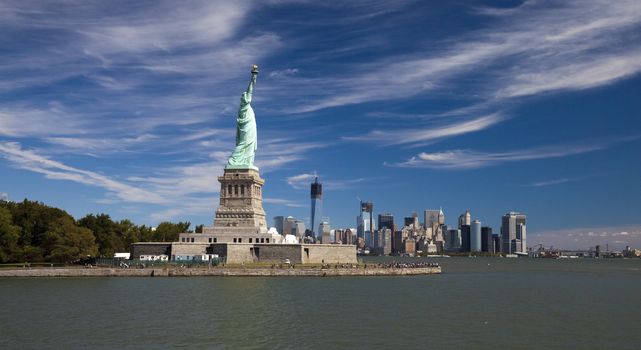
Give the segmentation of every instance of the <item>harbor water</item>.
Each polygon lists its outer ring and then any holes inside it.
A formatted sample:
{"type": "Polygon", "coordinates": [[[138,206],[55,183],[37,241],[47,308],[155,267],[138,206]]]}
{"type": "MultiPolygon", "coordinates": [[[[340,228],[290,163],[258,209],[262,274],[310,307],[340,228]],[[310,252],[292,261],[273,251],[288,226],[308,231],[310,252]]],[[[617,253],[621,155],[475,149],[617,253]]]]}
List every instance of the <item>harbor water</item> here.
{"type": "MultiPolygon", "coordinates": [[[[405,258],[406,261],[436,261],[444,268],[441,275],[390,277],[334,277],[330,278],[288,277],[91,278],[0,278],[0,337],[3,349],[163,348],[222,349],[558,349],[576,348],[638,349],[641,341],[641,259],[564,259],[446,258],[421,260],[405,258]]],[[[390,262],[396,258],[366,258],[367,263],[390,262]]]]}

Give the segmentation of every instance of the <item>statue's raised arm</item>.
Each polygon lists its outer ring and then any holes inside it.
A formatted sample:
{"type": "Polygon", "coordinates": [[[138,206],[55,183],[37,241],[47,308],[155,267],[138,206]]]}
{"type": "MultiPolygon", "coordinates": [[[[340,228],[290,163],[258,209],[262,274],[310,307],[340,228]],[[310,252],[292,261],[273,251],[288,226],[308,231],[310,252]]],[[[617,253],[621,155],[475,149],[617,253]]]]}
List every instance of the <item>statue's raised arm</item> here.
{"type": "Polygon", "coordinates": [[[254,64],[252,67],[251,73],[252,75],[249,85],[246,92],[250,97],[250,99],[253,92],[253,88],[256,83],[256,79],[258,74],[258,66],[254,64]]]}
{"type": "Polygon", "coordinates": [[[254,112],[251,106],[251,102],[253,90],[258,72],[258,66],[253,64],[251,72],[252,76],[247,90],[242,94],[239,109],[237,115],[237,123],[236,146],[232,154],[229,158],[226,168],[245,169],[252,169],[259,170],[253,165],[255,153],[257,146],[257,134],[255,116],[254,112]]]}

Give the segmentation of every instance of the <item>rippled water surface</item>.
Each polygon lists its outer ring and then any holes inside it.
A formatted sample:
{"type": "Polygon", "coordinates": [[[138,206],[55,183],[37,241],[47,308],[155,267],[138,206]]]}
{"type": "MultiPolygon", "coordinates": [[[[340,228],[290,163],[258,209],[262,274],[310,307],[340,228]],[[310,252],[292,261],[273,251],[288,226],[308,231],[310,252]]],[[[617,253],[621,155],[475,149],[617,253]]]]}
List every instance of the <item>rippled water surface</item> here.
{"type": "MultiPolygon", "coordinates": [[[[641,343],[641,260],[553,260],[474,258],[438,259],[445,272],[441,275],[402,277],[277,278],[235,278],[213,277],[176,278],[122,278],[0,279],[0,348],[166,348],[171,347],[201,349],[351,349],[356,348],[379,349],[458,349],[462,348],[479,349],[562,349],[569,348],[638,349],[641,343]]],[[[380,257],[376,262],[392,260],[380,257]]]]}

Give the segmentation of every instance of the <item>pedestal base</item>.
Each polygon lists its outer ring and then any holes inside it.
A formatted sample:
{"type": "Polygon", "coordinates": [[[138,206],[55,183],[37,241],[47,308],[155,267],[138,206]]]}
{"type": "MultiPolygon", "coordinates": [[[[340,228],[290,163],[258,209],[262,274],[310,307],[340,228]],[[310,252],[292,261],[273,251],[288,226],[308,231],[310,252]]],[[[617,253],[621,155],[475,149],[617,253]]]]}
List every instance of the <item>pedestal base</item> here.
{"type": "Polygon", "coordinates": [[[216,211],[214,223],[214,228],[246,228],[253,232],[259,231],[266,232],[267,228],[264,210],[262,206],[262,187],[265,181],[260,176],[257,170],[251,169],[230,169],[224,169],[224,175],[217,178],[221,185],[220,198],[220,203],[219,207],[216,211]]]}

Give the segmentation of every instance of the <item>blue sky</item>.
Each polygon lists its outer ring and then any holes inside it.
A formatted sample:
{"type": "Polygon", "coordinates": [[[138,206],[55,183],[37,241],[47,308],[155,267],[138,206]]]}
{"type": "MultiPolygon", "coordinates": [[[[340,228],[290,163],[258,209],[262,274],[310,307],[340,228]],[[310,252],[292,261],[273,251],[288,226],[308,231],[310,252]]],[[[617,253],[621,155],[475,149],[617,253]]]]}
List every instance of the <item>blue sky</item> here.
{"type": "Polygon", "coordinates": [[[336,2],[276,1],[0,2],[0,194],[14,200],[33,199],[66,209],[76,217],[98,212],[153,225],[163,220],[210,224],[219,198],[217,180],[234,145],[235,117],[240,95],[248,83],[251,63],[261,66],[253,102],[260,136],[256,162],[267,182],[263,192],[267,216],[290,215],[303,219],[309,218],[309,184],[316,172],[325,186],[323,212],[335,227],[354,227],[359,198],[375,202],[375,213],[392,212],[399,220],[415,211],[443,207],[449,225],[468,208],[474,217],[498,230],[501,215],[509,210],[527,213],[529,243],[573,247],[603,244],[641,246],[641,97],[641,3],[637,1],[448,1],[362,1],[336,2]]]}

